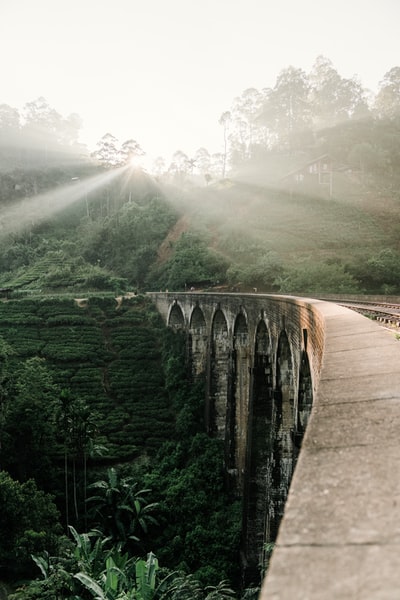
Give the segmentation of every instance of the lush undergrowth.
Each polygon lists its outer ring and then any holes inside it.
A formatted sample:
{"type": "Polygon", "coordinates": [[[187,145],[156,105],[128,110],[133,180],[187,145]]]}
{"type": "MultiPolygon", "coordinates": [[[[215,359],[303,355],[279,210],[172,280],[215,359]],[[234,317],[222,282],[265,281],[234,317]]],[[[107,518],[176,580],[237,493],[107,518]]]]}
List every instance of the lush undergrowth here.
{"type": "Polygon", "coordinates": [[[94,295],[78,301],[70,296],[13,300],[0,302],[0,338],[1,342],[0,413],[0,495],[2,499],[0,554],[2,561],[0,576],[13,584],[20,578],[40,575],[29,555],[33,554],[50,569],[43,583],[31,583],[17,597],[44,598],[56,593],[65,598],[86,596],[71,595],[77,584],[73,577],[82,565],[76,558],[76,551],[62,532],[86,532],[96,528],[102,560],[111,553],[124,553],[133,559],[154,551],[165,573],[194,577],[202,586],[217,585],[224,579],[239,587],[239,544],[241,520],[240,502],[225,489],[222,442],[208,437],[204,430],[204,381],[191,382],[186,367],[184,337],[167,330],[150,302],[144,297],[113,298],[94,295]]]}

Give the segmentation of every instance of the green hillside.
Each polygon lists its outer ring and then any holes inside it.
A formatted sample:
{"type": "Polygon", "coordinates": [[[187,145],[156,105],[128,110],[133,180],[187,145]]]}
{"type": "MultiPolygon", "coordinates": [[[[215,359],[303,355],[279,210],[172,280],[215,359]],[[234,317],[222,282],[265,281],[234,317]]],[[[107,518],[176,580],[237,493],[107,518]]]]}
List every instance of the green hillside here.
{"type": "MultiPolygon", "coordinates": [[[[215,187],[189,192],[182,210],[188,225],[186,234],[195,232],[206,240],[208,249],[225,262],[225,274],[214,278],[229,286],[242,283],[244,287],[256,286],[267,291],[298,292],[341,292],[398,292],[399,261],[400,199],[396,193],[381,194],[354,184],[350,193],[341,197],[318,195],[316,189],[312,195],[290,193],[284,189],[241,182],[230,179],[215,187]],[[307,279],[307,273],[313,271],[313,279],[307,279]],[[295,271],[298,275],[297,280],[292,276],[295,271]]],[[[197,279],[213,279],[212,273],[197,279]]],[[[165,281],[166,287],[173,287],[173,282],[165,281]]]]}
{"type": "MultiPolygon", "coordinates": [[[[334,258],[351,262],[361,253],[367,256],[378,251],[385,245],[393,246],[397,243],[399,223],[393,220],[393,213],[399,215],[400,201],[394,198],[372,199],[370,195],[360,194],[356,199],[297,195],[292,195],[279,190],[258,187],[248,184],[231,182],[232,187],[226,190],[196,195],[196,206],[192,220],[201,219],[214,229],[215,246],[222,251],[229,252],[233,257],[242,255],[245,261],[247,252],[253,245],[258,246],[264,251],[274,251],[285,261],[289,263],[299,257],[309,257],[313,259],[334,258]],[[381,211],[377,210],[376,203],[381,203],[381,211]]],[[[254,261],[254,256],[249,255],[249,259],[254,261]]]]}
{"type": "Polygon", "coordinates": [[[121,298],[119,305],[113,297],[104,298],[92,296],[87,300],[76,301],[71,297],[56,297],[14,300],[0,303],[0,337],[12,347],[14,353],[9,361],[17,368],[20,363],[36,356],[43,360],[50,373],[55,384],[61,389],[67,388],[74,396],[78,397],[95,412],[99,439],[107,448],[107,460],[111,461],[131,459],[141,455],[145,451],[153,455],[172,430],[173,416],[169,407],[161,366],[161,342],[159,332],[155,326],[159,318],[142,298],[121,298]]]}
{"type": "Polygon", "coordinates": [[[104,205],[101,194],[92,198],[92,216],[88,218],[81,202],[18,236],[5,236],[0,240],[3,250],[0,275],[0,287],[13,289],[15,293],[48,293],[72,291],[80,295],[98,290],[118,293],[129,290],[182,289],[188,284],[258,287],[267,291],[312,293],[335,292],[399,293],[399,198],[395,192],[380,194],[375,190],[354,185],[351,192],[342,197],[319,195],[296,194],[270,185],[261,186],[231,179],[214,186],[179,190],[170,188],[154,196],[150,177],[147,191],[137,190],[132,182],[130,200],[121,195],[122,183],[114,186],[114,207],[103,216],[104,205]]]}

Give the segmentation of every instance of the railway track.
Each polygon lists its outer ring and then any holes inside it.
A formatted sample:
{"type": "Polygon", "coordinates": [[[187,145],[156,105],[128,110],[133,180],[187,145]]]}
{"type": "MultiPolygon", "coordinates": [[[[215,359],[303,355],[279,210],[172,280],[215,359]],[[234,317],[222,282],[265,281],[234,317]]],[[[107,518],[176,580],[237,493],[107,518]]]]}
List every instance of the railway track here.
{"type": "Polygon", "coordinates": [[[392,328],[400,328],[400,304],[380,302],[381,303],[370,301],[334,300],[335,303],[360,313],[378,322],[384,326],[392,328]]]}

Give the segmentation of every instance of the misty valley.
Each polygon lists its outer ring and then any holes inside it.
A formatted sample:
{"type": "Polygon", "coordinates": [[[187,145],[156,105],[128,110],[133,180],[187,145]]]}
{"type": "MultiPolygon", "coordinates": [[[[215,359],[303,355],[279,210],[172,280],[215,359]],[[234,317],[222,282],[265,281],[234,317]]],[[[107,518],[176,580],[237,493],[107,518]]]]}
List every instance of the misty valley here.
{"type": "Polygon", "coordinates": [[[223,151],[213,154],[201,146],[192,157],[179,148],[169,160],[161,156],[148,165],[145,150],[134,138],[122,142],[106,132],[92,152],[79,141],[80,120],[77,114],[64,117],[42,97],[27,103],[22,110],[0,103],[0,507],[0,600],[90,599],[125,600],[257,598],[275,539],[265,540],[264,563],[246,579],[242,550],[243,497],[229,484],[223,441],[206,430],[204,412],[206,373],[190,376],[185,335],[166,327],[146,292],[220,291],[286,294],[318,298],[367,295],[385,297],[400,295],[400,66],[384,73],[379,91],[372,98],[357,78],[344,79],[326,57],[318,56],[310,74],[291,66],[281,71],[273,88],[246,89],[219,118],[223,151]]]}

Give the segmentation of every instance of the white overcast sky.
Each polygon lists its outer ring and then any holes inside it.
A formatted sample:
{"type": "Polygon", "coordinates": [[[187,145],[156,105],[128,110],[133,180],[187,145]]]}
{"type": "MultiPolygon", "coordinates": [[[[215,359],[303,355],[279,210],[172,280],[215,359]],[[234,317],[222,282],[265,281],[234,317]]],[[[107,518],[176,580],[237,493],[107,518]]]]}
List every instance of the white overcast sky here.
{"type": "Polygon", "coordinates": [[[400,0],[84,0],[0,0],[0,102],[21,109],[25,103],[42,96],[63,116],[76,112],[83,118],[82,140],[91,147],[108,131],[122,142],[130,138],[136,139],[150,156],[161,155],[169,159],[174,151],[181,150],[191,155],[200,145],[215,153],[222,149],[222,130],[218,123],[219,117],[245,89],[273,87],[280,71],[291,65],[309,72],[317,56],[321,54],[330,59],[341,76],[350,77],[357,74],[365,86],[375,91],[386,72],[394,66],[400,66],[400,0]]]}

